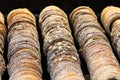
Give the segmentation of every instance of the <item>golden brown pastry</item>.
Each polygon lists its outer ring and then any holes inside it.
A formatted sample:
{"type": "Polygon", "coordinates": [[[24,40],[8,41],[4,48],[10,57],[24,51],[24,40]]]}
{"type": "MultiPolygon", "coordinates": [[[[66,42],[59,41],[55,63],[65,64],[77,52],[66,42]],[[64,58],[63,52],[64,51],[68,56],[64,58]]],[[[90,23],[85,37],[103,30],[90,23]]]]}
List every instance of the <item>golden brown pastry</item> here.
{"type": "Polygon", "coordinates": [[[75,32],[76,41],[78,42],[79,46],[80,49],[78,50],[81,51],[83,54],[83,56],[86,61],[88,68],[90,74],[91,80],[120,80],[120,66],[117,60],[112,51],[112,49],[107,38],[104,33],[104,31],[100,25],[99,24],[97,20],[97,18],[93,10],[90,8],[86,6],[81,6],[72,11],[72,12],[70,16],[71,23],[73,24],[74,34],[75,32]]]}
{"type": "Polygon", "coordinates": [[[3,72],[4,74],[5,66],[5,61],[3,56],[4,50],[4,46],[6,33],[6,28],[4,20],[4,17],[2,13],[0,11],[0,79],[1,79],[3,72]]]}
{"type": "Polygon", "coordinates": [[[30,22],[35,25],[36,25],[36,21],[34,16],[35,15],[31,14],[32,13],[27,10],[29,9],[23,8],[19,8],[19,10],[18,8],[16,12],[16,10],[12,10],[8,15],[7,18],[7,22],[9,26],[7,27],[9,27],[14,23],[15,24],[17,22],[22,21],[26,21],[30,22]],[[23,11],[23,9],[24,9],[24,10],[23,11]]]}
{"type": "Polygon", "coordinates": [[[7,66],[9,77],[10,75],[10,80],[42,80],[42,74],[41,63],[40,46],[38,39],[38,35],[36,27],[36,20],[34,16],[29,10],[25,8],[20,8],[22,9],[16,9],[10,12],[7,17],[8,28],[9,30],[7,40],[8,38],[8,60],[9,62],[7,66]]]}
{"type": "Polygon", "coordinates": [[[49,6],[45,8],[44,8],[40,14],[39,17],[40,30],[41,29],[44,41],[44,47],[43,45],[44,52],[47,57],[48,66],[48,70],[50,74],[51,80],[85,80],[82,73],[80,66],[80,61],[79,56],[76,49],[74,45],[73,39],[69,25],[68,21],[67,16],[64,12],[64,11],[59,8],[55,6],[49,6]]]}
{"type": "Polygon", "coordinates": [[[103,10],[101,14],[101,21],[103,25],[103,26],[108,34],[110,34],[110,30],[111,28],[110,27],[112,22],[116,21],[115,20],[120,18],[120,9],[117,7],[112,6],[108,6],[104,9],[103,10]]]}
{"type": "Polygon", "coordinates": [[[120,36],[119,38],[120,34],[120,8],[118,7],[112,6],[108,6],[104,9],[103,10],[101,14],[101,21],[106,31],[111,37],[112,44],[115,50],[116,50],[119,57],[120,59],[120,44],[119,46],[120,42],[120,36]]]}

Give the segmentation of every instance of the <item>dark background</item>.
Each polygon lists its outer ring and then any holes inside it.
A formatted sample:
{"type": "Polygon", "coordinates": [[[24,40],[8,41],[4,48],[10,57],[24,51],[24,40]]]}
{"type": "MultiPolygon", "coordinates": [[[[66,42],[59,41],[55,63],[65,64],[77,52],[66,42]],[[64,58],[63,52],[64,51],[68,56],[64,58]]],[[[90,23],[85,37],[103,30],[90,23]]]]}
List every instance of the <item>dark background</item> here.
{"type": "Polygon", "coordinates": [[[93,9],[94,9],[96,13],[100,13],[103,8],[109,5],[120,6],[120,0],[0,0],[0,10],[4,13],[6,14],[13,9],[23,7],[23,8],[25,7],[32,11],[34,13],[39,14],[42,9],[46,6],[50,5],[54,5],[58,6],[64,10],[65,12],[69,14],[72,10],[78,6],[84,5],[89,6],[93,9]]]}
{"type": "MultiPolygon", "coordinates": [[[[43,53],[42,47],[43,45],[43,41],[42,39],[40,30],[38,26],[39,26],[38,23],[38,16],[42,9],[46,7],[47,6],[51,5],[55,5],[59,7],[64,10],[67,14],[69,17],[69,15],[72,11],[75,8],[79,6],[88,6],[92,8],[95,12],[98,17],[98,19],[100,22],[99,17],[100,19],[100,14],[104,7],[105,8],[107,6],[113,5],[114,6],[118,6],[119,8],[120,4],[120,0],[0,0],[0,10],[4,15],[6,20],[7,13],[8,14],[11,10],[19,8],[27,8],[36,16],[37,22],[37,27],[39,35],[40,38],[39,38],[41,46],[42,60],[43,76],[43,80],[50,80],[49,73],[48,75],[47,68],[47,62],[46,58],[43,53]]],[[[81,57],[83,56],[80,56],[81,60],[81,64],[84,75],[89,75],[86,64],[83,58],[81,57]]],[[[5,49],[4,57],[6,61],[6,65],[8,63],[7,58],[7,53],[8,45],[7,40],[6,38],[5,49]]],[[[8,77],[7,69],[3,75],[2,79],[4,80],[8,80],[9,76],[8,77]]],[[[76,48],[78,48],[78,46],[76,43],[76,48]]],[[[108,37],[108,38],[110,37],[106,34],[108,37]]],[[[6,25],[7,27],[7,24],[6,25]]]]}

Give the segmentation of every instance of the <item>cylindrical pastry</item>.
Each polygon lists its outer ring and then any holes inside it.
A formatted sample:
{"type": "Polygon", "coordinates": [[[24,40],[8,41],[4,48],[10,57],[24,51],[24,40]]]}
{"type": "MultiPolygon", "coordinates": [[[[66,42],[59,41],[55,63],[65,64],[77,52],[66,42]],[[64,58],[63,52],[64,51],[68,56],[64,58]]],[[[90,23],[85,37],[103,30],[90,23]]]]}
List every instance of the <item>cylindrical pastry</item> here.
{"type": "Polygon", "coordinates": [[[118,7],[113,6],[109,6],[104,9],[103,10],[101,14],[101,21],[107,33],[110,35],[112,44],[117,53],[120,59],[120,8],[118,7]]]}
{"type": "Polygon", "coordinates": [[[10,12],[7,17],[8,29],[8,38],[7,36],[8,42],[8,61],[9,61],[7,66],[9,77],[10,75],[10,80],[42,80],[42,75],[41,62],[40,45],[38,39],[38,34],[36,26],[36,20],[34,16],[28,9],[22,8],[20,9],[16,9],[10,12]]]}
{"type": "Polygon", "coordinates": [[[42,11],[39,16],[39,20],[40,28],[41,29],[44,41],[44,47],[43,45],[44,52],[47,57],[48,66],[48,70],[50,74],[51,80],[85,80],[83,76],[83,74],[80,67],[80,61],[79,56],[75,47],[74,44],[73,38],[71,32],[69,25],[67,16],[64,12],[64,11],[59,8],[55,6],[49,6],[42,10],[42,11]]]}
{"type": "Polygon", "coordinates": [[[1,80],[2,75],[5,69],[5,61],[3,56],[4,50],[4,46],[6,33],[6,28],[4,20],[4,17],[2,13],[0,11],[0,80],[1,80]]]}
{"type": "Polygon", "coordinates": [[[82,6],[73,10],[71,14],[70,13],[70,18],[71,22],[73,25],[73,27],[77,43],[79,44],[79,51],[81,51],[84,58],[87,64],[91,79],[92,80],[120,80],[120,66],[114,54],[107,38],[104,33],[104,31],[100,25],[99,24],[97,20],[97,18],[93,10],[90,8],[86,6],[82,6]]]}
{"type": "Polygon", "coordinates": [[[111,26],[112,28],[111,23],[115,21],[115,20],[120,18],[120,9],[117,7],[111,6],[109,6],[104,9],[103,10],[101,14],[101,21],[103,25],[103,26],[108,34],[110,34],[111,26]]]}

